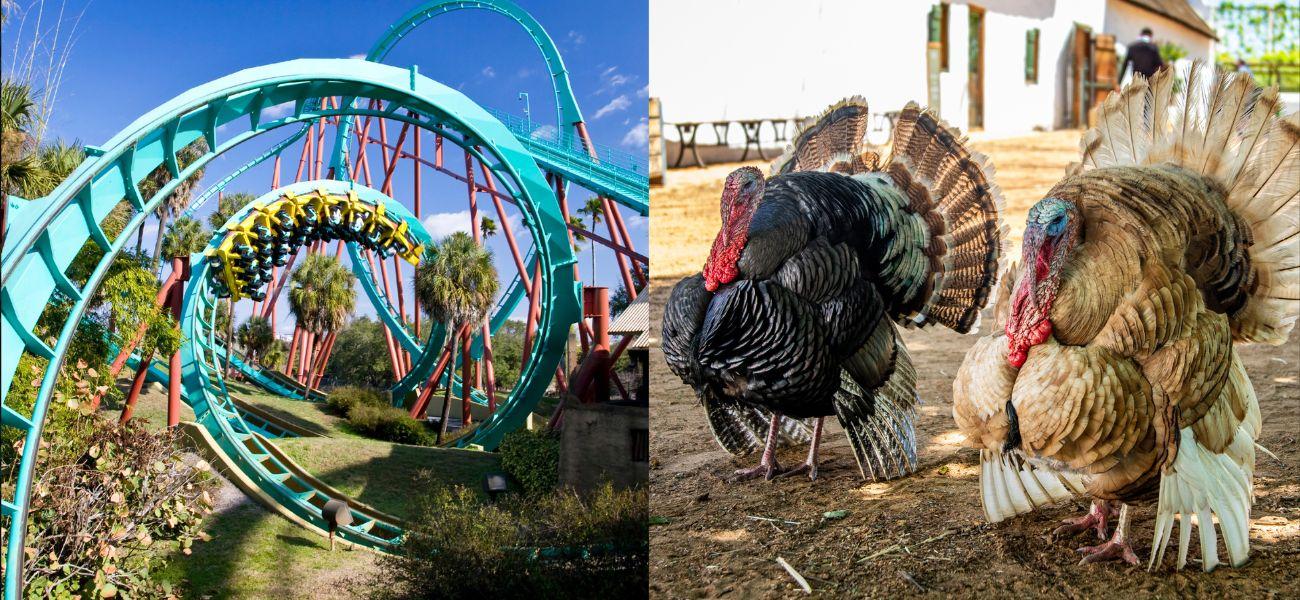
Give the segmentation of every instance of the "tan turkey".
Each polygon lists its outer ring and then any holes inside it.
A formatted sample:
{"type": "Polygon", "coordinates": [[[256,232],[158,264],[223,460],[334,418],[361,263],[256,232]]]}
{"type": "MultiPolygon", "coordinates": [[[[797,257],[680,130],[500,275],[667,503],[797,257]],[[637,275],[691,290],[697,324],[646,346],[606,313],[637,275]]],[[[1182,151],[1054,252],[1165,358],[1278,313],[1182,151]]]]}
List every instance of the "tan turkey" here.
{"type": "Polygon", "coordinates": [[[896,326],[939,324],[964,332],[973,328],[996,280],[1003,238],[997,188],[990,183],[983,157],[968,151],[959,135],[913,104],[899,115],[891,153],[883,158],[865,146],[868,106],[858,97],[834,105],[797,134],[793,145],[773,166],[770,178],[750,166],[728,176],[721,201],[722,225],[702,272],[676,284],[664,310],[662,347],[670,369],[696,390],[719,445],[738,456],[762,449],[759,466],[737,472],[742,477],[773,477],[779,471],[773,452],[778,445],[811,442],[807,460],[793,471],[816,477],[818,445],[824,417],[834,414],[845,429],[864,478],[898,478],[916,469],[915,412],[915,373],[896,326]]]}
{"type": "Polygon", "coordinates": [[[1119,511],[1114,536],[1098,546],[1083,548],[1084,562],[1111,559],[1138,562],[1126,539],[1129,503],[1157,501],[1157,513],[1148,569],[1161,562],[1176,522],[1179,528],[1177,568],[1185,566],[1193,525],[1199,530],[1202,566],[1207,572],[1219,564],[1219,536],[1232,566],[1248,560],[1252,478],[1261,419],[1255,395],[1234,344],[1285,342],[1300,311],[1300,126],[1295,115],[1278,118],[1278,91],[1260,89],[1244,74],[1216,72],[1197,64],[1177,79],[1168,69],[1145,81],[1140,78],[1100,106],[1097,126],[1083,137],[1081,163],[1029,211],[1020,264],[1003,283],[994,335],[981,339],[968,353],[954,383],[954,415],[970,446],[981,449],[981,497],[987,519],[996,522],[1080,492],[1095,499],[1089,515],[1068,521],[1059,531],[1096,530],[1104,541],[1107,519],[1119,511]]]}

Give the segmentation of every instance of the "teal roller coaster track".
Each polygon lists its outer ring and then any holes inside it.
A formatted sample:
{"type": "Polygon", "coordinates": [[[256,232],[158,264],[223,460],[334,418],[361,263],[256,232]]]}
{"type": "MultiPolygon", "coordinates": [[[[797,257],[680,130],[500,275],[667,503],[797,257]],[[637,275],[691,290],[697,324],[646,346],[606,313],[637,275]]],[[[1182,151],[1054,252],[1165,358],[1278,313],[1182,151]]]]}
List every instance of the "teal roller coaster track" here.
{"type": "MultiPolygon", "coordinates": [[[[500,196],[517,206],[533,243],[525,264],[535,266],[536,333],[517,385],[491,416],[457,444],[494,449],[505,433],[520,427],[545,391],[559,363],[572,326],[579,321],[579,290],[567,219],[551,180],[576,183],[644,216],[648,209],[648,185],[643,162],[590,143],[559,52],[540,24],[509,0],[453,1],[427,1],[393,24],[364,60],[328,59],[297,60],[248,69],[191,89],[136,120],[102,146],[87,148],[88,159],[49,196],[31,200],[12,198],[0,272],[0,384],[3,426],[23,431],[24,441],[13,496],[0,499],[6,524],[5,599],[20,596],[27,511],[45,417],[72,338],[109,267],[134,233],[178,185],[227,151],[281,127],[298,126],[298,131],[224,177],[191,203],[190,212],[250,168],[273,157],[309,132],[311,123],[325,118],[339,124],[332,156],[334,178],[305,181],[272,190],[240,212],[286,193],[353,193],[371,205],[383,203],[423,244],[431,241],[417,217],[380,191],[350,181],[347,141],[355,118],[385,119],[435,134],[477,161],[497,185],[500,196]],[[401,68],[379,63],[397,42],[421,24],[438,15],[461,9],[484,9],[509,16],[532,36],[552,73],[559,123],[577,128],[580,135],[541,136],[524,120],[486,110],[460,93],[421,75],[415,67],[401,68]],[[46,366],[30,412],[12,405],[9,391],[23,353],[45,360],[46,366]],[[45,306],[56,296],[74,303],[68,319],[51,344],[32,332],[45,306]],[[69,264],[88,241],[104,252],[84,283],[69,278],[69,264]],[[136,209],[125,230],[110,241],[100,223],[123,200],[136,209]],[[173,179],[149,198],[141,195],[140,182],[162,165],[173,179]],[[177,151],[202,137],[210,150],[183,167],[177,151]],[[284,116],[266,109],[286,104],[293,108],[284,116]]],[[[213,266],[204,254],[191,257],[192,277],[185,290],[181,322],[183,396],[198,420],[247,478],[305,522],[324,527],[319,510],[325,495],[291,473],[264,446],[267,432],[231,402],[219,364],[227,352],[214,329],[217,296],[206,273],[213,266]]],[[[396,343],[411,356],[411,366],[394,388],[395,400],[438,382],[428,381],[439,355],[440,323],[423,343],[378,284],[356,241],[346,244],[357,279],[396,343]]],[[[399,525],[365,517],[338,532],[343,539],[383,551],[403,535],[399,525]]],[[[486,331],[496,331],[530,291],[518,277],[501,296],[486,331]]],[[[235,365],[273,391],[289,390],[238,359],[235,365]]],[[[449,367],[440,384],[461,385],[449,367]]],[[[483,392],[474,389],[474,402],[487,402],[483,392]]],[[[473,355],[481,354],[484,340],[479,335],[473,355]]]]}

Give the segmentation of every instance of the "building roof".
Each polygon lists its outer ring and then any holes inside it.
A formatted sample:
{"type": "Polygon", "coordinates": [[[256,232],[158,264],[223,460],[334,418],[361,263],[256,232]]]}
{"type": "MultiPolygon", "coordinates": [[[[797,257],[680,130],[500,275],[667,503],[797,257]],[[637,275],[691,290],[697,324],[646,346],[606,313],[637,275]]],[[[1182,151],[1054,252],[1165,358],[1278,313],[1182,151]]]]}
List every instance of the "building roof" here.
{"type": "Polygon", "coordinates": [[[1128,3],[1161,15],[1177,22],[1195,31],[1203,34],[1217,41],[1218,37],[1215,32],[1188,3],[1187,0],[1123,0],[1128,3]]]}
{"type": "Polygon", "coordinates": [[[652,341],[652,337],[649,331],[649,317],[648,290],[644,290],[610,323],[610,333],[615,335],[634,336],[627,348],[631,350],[648,350],[652,341]]]}
{"type": "Polygon", "coordinates": [[[649,307],[648,300],[649,296],[648,290],[638,295],[611,323],[609,333],[620,335],[632,335],[645,333],[649,328],[649,307]]]}

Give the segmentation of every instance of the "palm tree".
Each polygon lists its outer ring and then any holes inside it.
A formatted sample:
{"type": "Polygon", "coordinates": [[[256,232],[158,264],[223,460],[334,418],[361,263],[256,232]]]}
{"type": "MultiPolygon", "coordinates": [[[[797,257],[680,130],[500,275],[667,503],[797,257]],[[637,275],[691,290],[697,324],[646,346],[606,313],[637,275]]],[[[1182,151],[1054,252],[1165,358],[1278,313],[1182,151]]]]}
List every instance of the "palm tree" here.
{"type": "MultiPolygon", "coordinates": [[[[447,328],[447,346],[450,353],[449,370],[456,366],[457,341],[468,342],[473,325],[484,320],[497,292],[499,284],[491,251],[480,245],[464,232],[456,232],[427,249],[416,269],[415,280],[415,293],[426,313],[433,320],[445,324],[447,328]]],[[[465,364],[462,371],[462,418],[465,425],[471,422],[469,407],[470,380],[463,375],[468,373],[469,356],[461,358],[465,364]]],[[[451,393],[451,376],[448,372],[438,442],[446,435],[449,416],[451,393]]]]}
{"type": "Polygon", "coordinates": [[[258,358],[258,364],[264,368],[273,369],[278,369],[280,365],[285,359],[288,350],[285,343],[281,340],[273,337],[271,342],[268,346],[258,358]]]}
{"type": "Polygon", "coordinates": [[[497,233],[497,223],[492,219],[486,216],[481,218],[480,229],[485,241],[497,233]]]}
{"type": "MultiPolygon", "coordinates": [[[[590,226],[586,229],[593,233],[596,225],[602,222],[602,218],[604,214],[604,205],[601,198],[597,196],[593,196],[586,201],[585,205],[578,210],[578,213],[587,217],[590,219],[590,226]]],[[[595,284],[595,268],[596,256],[594,250],[594,245],[595,241],[592,237],[590,244],[592,267],[592,283],[595,284]]]]}
{"type": "Polygon", "coordinates": [[[202,223],[187,217],[180,217],[166,233],[160,236],[161,256],[168,259],[177,258],[186,258],[195,253],[203,251],[207,246],[211,238],[211,233],[202,223]]]}
{"type": "MultiPolygon", "coordinates": [[[[292,272],[289,294],[290,311],[304,331],[318,336],[330,331],[329,339],[322,341],[318,354],[321,359],[327,358],[330,346],[337,332],[342,329],[355,308],[356,298],[353,273],[332,256],[309,254],[300,266],[292,272]]],[[[311,387],[316,370],[323,371],[323,364],[316,366],[310,338],[302,342],[304,349],[301,377],[305,387],[304,394],[311,387]]]]}
{"type": "MultiPolygon", "coordinates": [[[[568,226],[571,228],[584,229],[585,226],[580,217],[576,216],[570,215],[568,219],[568,226]]],[[[574,252],[580,252],[581,248],[576,238],[574,238],[572,245],[574,252]]]]}
{"type": "MultiPolygon", "coordinates": [[[[28,198],[38,197],[34,192],[41,188],[50,187],[51,175],[43,169],[35,150],[36,142],[30,131],[36,120],[35,110],[37,106],[30,87],[5,77],[0,83],[0,196],[20,194],[28,198]]],[[[7,201],[0,204],[7,208],[7,201]]]]}
{"type": "MultiPolygon", "coordinates": [[[[177,216],[189,205],[193,192],[204,175],[204,170],[200,169],[178,185],[156,209],[156,214],[158,221],[158,236],[155,243],[153,269],[157,272],[160,268],[160,259],[162,255],[162,242],[168,218],[177,216]]],[[[147,199],[151,198],[173,179],[165,164],[161,164],[145,177],[139,186],[141,195],[147,199]]],[[[177,152],[178,167],[183,170],[208,152],[209,148],[205,137],[200,137],[177,152]]],[[[142,244],[143,227],[137,236],[137,249],[142,244]]]]}
{"type": "Polygon", "coordinates": [[[238,192],[227,195],[223,195],[219,200],[218,207],[208,218],[208,223],[213,230],[219,229],[225,224],[227,220],[237,212],[244,206],[252,202],[256,198],[251,194],[242,192],[238,192]]]}
{"type": "Polygon", "coordinates": [[[260,365],[260,359],[271,346],[275,339],[269,320],[259,316],[252,316],[240,326],[237,332],[237,341],[242,345],[250,360],[260,365]]]}

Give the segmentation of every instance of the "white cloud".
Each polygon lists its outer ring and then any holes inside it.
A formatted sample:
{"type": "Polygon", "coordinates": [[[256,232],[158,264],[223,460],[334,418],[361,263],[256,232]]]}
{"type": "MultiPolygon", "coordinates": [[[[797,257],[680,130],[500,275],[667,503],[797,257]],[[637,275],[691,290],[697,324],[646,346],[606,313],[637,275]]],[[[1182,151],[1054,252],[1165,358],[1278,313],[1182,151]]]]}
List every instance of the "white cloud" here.
{"type": "Polygon", "coordinates": [[[530,137],[533,139],[556,140],[556,136],[557,128],[552,125],[545,125],[533,131],[530,137]]]}
{"type": "Polygon", "coordinates": [[[357,53],[359,54],[354,54],[347,57],[350,59],[364,59],[367,55],[363,53],[357,53]]]}
{"type": "Polygon", "coordinates": [[[533,72],[531,69],[525,68],[521,68],[516,71],[516,77],[520,79],[524,79],[530,77],[533,72]]]}
{"type": "Polygon", "coordinates": [[[593,118],[598,119],[614,112],[627,109],[632,104],[626,95],[620,95],[612,100],[596,112],[593,118]]]}
{"type": "Polygon", "coordinates": [[[647,146],[648,142],[648,126],[646,122],[642,121],[630,129],[622,139],[621,144],[626,147],[643,148],[647,146]]]}
{"type": "Polygon", "coordinates": [[[648,217],[644,217],[636,214],[626,214],[622,216],[626,226],[630,230],[634,230],[647,229],[649,221],[648,217]]]}
{"type": "Polygon", "coordinates": [[[618,65],[605,68],[600,74],[601,86],[596,90],[595,95],[601,95],[607,93],[611,93],[618,88],[631,82],[637,78],[635,76],[618,73],[618,65]]]}
{"type": "Polygon", "coordinates": [[[264,121],[278,119],[287,116],[293,111],[295,104],[292,100],[274,106],[263,108],[260,118],[264,121]]]}
{"type": "Polygon", "coordinates": [[[648,98],[648,84],[640,88],[636,93],[636,97],[643,99],[648,98]]]}
{"type": "Polygon", "coordinates": [[[481,75],[487,78],[493,78],[496,76],[496,72],[493,67],[489,65],[483,68],[481,72],[481,75]]]}
{"type": "Polygon", "coordinates": [[[582,34],[574,30],[570,30],[567,34],[567,38],[570,43],[574,46],[580,46],[585,43],[585,36],[582,34]]]}
{"type": "Polygon", "coordinates": [[[449,213],[435,213],[424,218],[423,222],[431,237],[438,240],[458,231],[469,232],[471,228],[470,211],[467,209],[462,211],[449,213]]]}

